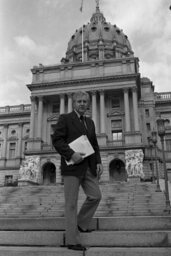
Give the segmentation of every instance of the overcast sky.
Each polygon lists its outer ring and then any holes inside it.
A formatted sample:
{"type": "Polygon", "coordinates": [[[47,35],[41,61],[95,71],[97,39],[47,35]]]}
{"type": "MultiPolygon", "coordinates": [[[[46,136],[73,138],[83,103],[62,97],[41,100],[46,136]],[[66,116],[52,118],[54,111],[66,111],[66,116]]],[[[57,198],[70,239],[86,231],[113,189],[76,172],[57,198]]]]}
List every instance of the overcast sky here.
{"type": "MultiPolygon", "coordinates": [[[[49,65],[60,63],[61,58],[65,56],[68,42],[73,33],[84,24],[88,23],[95,9],[95,0],[84,0],[83,13],[80,12],[81,0],[0,0],[0,90],[0,106],[23,104],[30,104],[30,92],[25,85],[31,83],[32,74],[30,70],[33,66],[38,64],[49,65]]],[[[134,52],[134,56],[139,58],[141,75],[149,78],[155,86],[155,92],[171,92],[171,11],[168,9],[171,4],[171,0],[100,0],[100,9],[103,13],[107,21],[114,25],[115,24],[127,35],[134,52]]]]}

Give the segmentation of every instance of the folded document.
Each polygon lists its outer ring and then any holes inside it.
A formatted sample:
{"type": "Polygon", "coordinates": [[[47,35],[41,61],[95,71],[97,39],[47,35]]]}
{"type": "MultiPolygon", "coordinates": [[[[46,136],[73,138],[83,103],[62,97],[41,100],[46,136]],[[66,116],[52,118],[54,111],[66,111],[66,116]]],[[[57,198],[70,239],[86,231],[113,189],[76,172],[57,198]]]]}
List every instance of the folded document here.
{"type": "MultiPolygon", "coordinates": [[[[83,157],[84,158],[94,153],[94,150],[88,139],[86,135],[83,135],[81,136],[75,140],[70,143],[69,146],[76,152],[82,153],[85,154],[83,157]]],[[[67,165],[69,165],[74,164],[74,163],[71,159],[70,161],[66,161],[67,165]]]]}

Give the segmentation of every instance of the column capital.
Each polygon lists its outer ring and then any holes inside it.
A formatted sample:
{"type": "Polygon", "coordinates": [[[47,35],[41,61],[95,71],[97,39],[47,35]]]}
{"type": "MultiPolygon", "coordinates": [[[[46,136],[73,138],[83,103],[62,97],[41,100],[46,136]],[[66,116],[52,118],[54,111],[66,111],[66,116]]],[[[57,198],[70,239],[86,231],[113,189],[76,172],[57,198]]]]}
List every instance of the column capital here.
{"type": "Polygon", "coordinates": [[[30,96],[31,103],[32,101],[33,103],[36,99],[36,97],[34,96],[30,96]]]}
{"type": "Polygon", "coordinates": [[[97,91],[95,90],[89,92],[93,95],[96,95],[97,91]]]}
{"type": "Polygon", "coordinates": [[[6,129],[8,129],[9,125],[10,124],[5,124],[2,126],[6,129]]]}
{"type": "Polygon", "coordinates": [[[72,97],[72,93],[70,92],[68,93],[67,94],[68,97],[72,97]]]}
{"type": "Polygon", "coordinates": [[[99,89],[101,90],[98,90],[100,94],[104,94],[105,90],[103,89],[99,89]]]}
{"type": "Polygon", "coordinates": [[[65,93],[59,93],[60,98],[61,97],[64,97],[65,95],[65,93]]]}
{"type": "Polygon", "coordinates": [[[124,93],[128,93],[129,89],[130,88],[125,88],[123,89],[124,93]]]}
{"type": "Polygon", "coordinates": [[[137,87],[132,87],[132,92],[137,92],[137,87]]]}
{"type": "Polygon", "coordinates": [[[38,96],[38,100],[41,101],[43,101],[44,96],[43,98],[43,96],[38,96]]]}
{"type": "Polygon", "coordinates": [[[19,125],[17,126],[21,127],[25,124],[22,122],[21,122],[17,124],[19,125]]]}

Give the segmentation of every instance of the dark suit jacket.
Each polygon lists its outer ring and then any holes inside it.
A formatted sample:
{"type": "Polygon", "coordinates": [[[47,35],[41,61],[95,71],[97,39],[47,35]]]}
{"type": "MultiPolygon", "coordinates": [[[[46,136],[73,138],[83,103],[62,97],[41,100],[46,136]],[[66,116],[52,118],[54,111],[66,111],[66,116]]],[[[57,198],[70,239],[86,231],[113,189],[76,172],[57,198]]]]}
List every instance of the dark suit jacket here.
{"type": "Polygon", "coordinates": [[[85,134],[85,130],[76,113],[73,110],[73,112],[66,114],[64,114],[60,115],[59,119],[56,126],[54,134],[52,136],[52,141],[53,145],[57,151],[61,156],[61,175],[81,176],[85,173],[88,167],[89,167],[93,175],[96,176],[96,167],[97,163],[101,163],[101,159],[99,151],[99,148],[95,132],[95,127],[94,123],[91,119],[86,117],[85,120],[87,128],[87,136],[91,144],[94,149],[95,153],[88,157],[84,159],[81,163],[72,165],[67,165],[65,161],[66,160],[70,160],[72,155],[74,152],[68,145],[68,144],[76,139],[81,136],[85,134]]]}

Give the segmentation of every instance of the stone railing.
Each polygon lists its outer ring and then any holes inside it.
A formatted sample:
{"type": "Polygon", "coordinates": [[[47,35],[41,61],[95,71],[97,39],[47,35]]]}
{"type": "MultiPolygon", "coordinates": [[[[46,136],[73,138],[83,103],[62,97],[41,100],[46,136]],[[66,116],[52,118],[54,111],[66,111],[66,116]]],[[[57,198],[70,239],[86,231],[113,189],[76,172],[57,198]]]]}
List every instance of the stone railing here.
{"type": "Polygon", "coordinates": [[[171,100],[171,92],[166,92],[162,93],[155,93],[155,97],[156,101],[162,101],[167,100],[171,100]]]}
{"type": "Polygon", "coordinates": [[[31,105],[29,104],[23,105],[25,104],[21,104],[21,105],[10,106],[0,107],[0,114],[16,113],[23,112],[30,112],[31,110],[31,105]]]}
{"type": "Polygon", "coordinates": [[[124,145],[124,140],[119,140],[117,141],[107,141],[107,146],[109,146],[120,147],[124,145]]]}

